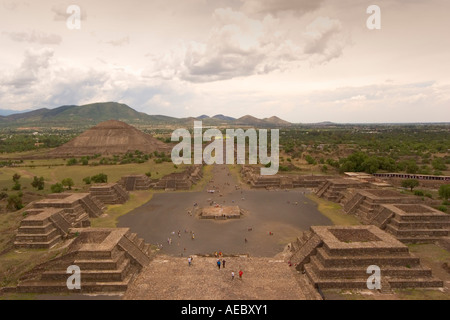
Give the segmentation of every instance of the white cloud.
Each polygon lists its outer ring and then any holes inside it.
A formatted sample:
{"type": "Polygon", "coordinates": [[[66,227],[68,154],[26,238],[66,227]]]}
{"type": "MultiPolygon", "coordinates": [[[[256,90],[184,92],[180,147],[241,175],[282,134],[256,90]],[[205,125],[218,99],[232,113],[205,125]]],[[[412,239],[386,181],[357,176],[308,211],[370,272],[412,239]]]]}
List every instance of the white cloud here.
{"type": "Polygon", "coordinates": [[[50,34],[33,30],[29,32],[2,32],[2,34],[7,35],[10,39],[14,41],[21,42],[36,43],[44,45],[59,44],[62,42],[62,36],[55,34],[50,34]]]}
{"type": "Polygon", "coordinates": [[[316,10],[320,7],[323,2],[323,0],[261,0],[240,0],[244,3],[242,8],[245,12],[261,14],[276,14],[282,12],[292,12],[301,15],[316,10]]]}
{"type": "Polygon", "coordinates": [[[303,39],[298,44],[287,37],[286,32],[279,29],[280,21],[268,14],[262,20],[250,18],[242,12],[222,8],[215,10],[213,17],[216,23],[205,42],[190,42],[169,54],[154,56],[145,72],[146,76],[168,79],[177,77],[190,82],[206,82],[231,79],[239,77],[266,74],[276,71],[284,71],[303,62],[326,62],[341,55],[345,45],[343,38],[340,34],[341,29],[339,21],[321,17],[313,21],[308,27],[303,39]]]}

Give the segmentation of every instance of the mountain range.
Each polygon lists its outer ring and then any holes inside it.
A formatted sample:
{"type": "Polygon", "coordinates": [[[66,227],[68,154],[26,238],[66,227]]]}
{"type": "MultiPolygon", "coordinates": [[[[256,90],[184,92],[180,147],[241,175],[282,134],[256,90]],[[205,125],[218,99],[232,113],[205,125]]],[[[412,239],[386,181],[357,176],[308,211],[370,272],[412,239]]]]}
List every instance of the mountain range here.
{"type": "MultiPolygon", "coordinates": [[[[37,124],[66,125],[80,122],[94,124],[109,120],[117,120],[129,123],[168,124],[184,124],[191,123],[195,120],[201,120],[206,125],[233,125],[256,126],[266,127],[277,126],[288,126],[292,124],[274,116],[269,118],[259,119],[253,116],[247,115],[238,119],[220,114],[211,117],[204,115],[198,117],[178,118],[160,115],[149,115],[145,113],[137,111],[125,104],[114,102],[108,102],[104,103],[96,103],[78,106],[79,105],[67,105],[58,107],[53,109],[43,108],[27,112],[10,114],[5,116],[0,116],[0,126],[21,125],[25,124],[30,125],[37,124]]],[[[3,110],[6,115],[8,110],[3,110]]]]}

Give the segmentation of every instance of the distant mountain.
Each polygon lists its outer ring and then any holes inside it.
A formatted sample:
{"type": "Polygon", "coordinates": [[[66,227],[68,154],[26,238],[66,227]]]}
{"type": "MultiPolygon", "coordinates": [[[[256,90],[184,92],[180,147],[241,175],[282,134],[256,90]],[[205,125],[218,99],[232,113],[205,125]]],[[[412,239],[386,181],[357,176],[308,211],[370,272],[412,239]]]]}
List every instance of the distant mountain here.
{"type": "Polygon", "coordinates": [[[150,123],[163,122],[176,122],[177,118],[157,115],[151,116],[145,113],[139,112],[124,104],[113,102],[107,102],[105,103],[97,103],[79,106],[75,105],[68,105],[59,107],[52,109],[43,108],[28,112],[14,114],[0,118],[0,124],[15,122],[24,123],[43,122],[52,123],[56,122],[62,124],[80,121],[90,123],[98,123],[109,120],[117,120],[129,122],[146,122],[150,123]]]}
{"type": "Polygon", "coordinates": [[[281,119],[275,116],[271,116],[273,117],[262,119],[266,122],[272,124],[280,125],[282,126],[291,125],[291,123],[287,121],[281,119]]]}
{"type": "Polygon", "coordinates": [[[231,121],[236,120],[235,118],[227,116],[220,114],[214,116],[211,118],[224,121],[231,121]]]}
{"type": "Polygon", "coordinates": [[[20,111],[7,109],[0,109],[0,116],[8,116],[14,114],[22,113],[32,111],[30,110],[24,110],[20,111]]]}
{"type": "Polygon", "coordinates": [[[51,109],[44,108],[22,113],[18,113],[5,116],[0,116],[0,126],[32,124],[33,125],[37,124],[41,125],[45,124],[71,126],[75,126],[80,124],[93,125],[110,120],[116,120],[134,124],[143,124],[158,125],[173,124],[187,126],[196,120],[200,120],[204,121],[205,125],[222,125],[226,123],[233,125],[258,126],[283,126],[290,125],[290,123],[275,117],[263,119],[259,119],[249,115],[242,117],[238,119],[220,114],[210,117],[205,115],[195,118],[190,117],[186,118],[177,118],[160,115],[149,115],[145,113],[136,111],[127,105],[115,102],[108,102],[104,103],[96,103],[79,106],[75,105],[66,105],[51,109]]]}

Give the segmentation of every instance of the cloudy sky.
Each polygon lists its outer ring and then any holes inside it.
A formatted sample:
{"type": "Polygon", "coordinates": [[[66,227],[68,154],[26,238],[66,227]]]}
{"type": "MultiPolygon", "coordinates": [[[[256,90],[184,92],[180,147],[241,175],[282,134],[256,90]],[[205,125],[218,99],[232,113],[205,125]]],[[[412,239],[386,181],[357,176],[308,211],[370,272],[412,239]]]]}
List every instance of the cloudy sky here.
{"type": "Polygon", "coordinates": [[[161,114],[178,117],[223,114],[238,117],[248,114],[263,118],[275,115],[292,122],[421,122],[450,121],[450,18],[450,0],[419,1],[383,0],[182,0],[118,0],[24,1],[0,0],[0,109],[26,110],[105,101],[118,101],[149,114],[161,114]],[[381,30],[369,30],[365,24],[370,15],[365,11],[372,3],[381,7],[381,30]],[[76,4],[81,10],[81,29],[69,29],[66,21],[72,17],[66,8],[76,4]]]}

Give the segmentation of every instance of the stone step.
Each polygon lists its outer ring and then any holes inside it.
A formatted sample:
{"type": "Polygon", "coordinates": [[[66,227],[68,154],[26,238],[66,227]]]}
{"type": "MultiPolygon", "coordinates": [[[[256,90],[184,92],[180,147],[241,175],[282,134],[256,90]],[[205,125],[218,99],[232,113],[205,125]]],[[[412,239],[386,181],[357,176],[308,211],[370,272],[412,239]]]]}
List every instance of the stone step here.
{"type": "Polygon", "coordinates": [[[17,293],[70,293],[74,294],[79,293],[122,293],[126,291],[129,285],[132,281],[135,275],[131,274],[127,275],[123,281],[101,282],[81,282],[81,290],[69,290],[67,287],[66,281],[25,281],[21,283],[17,286],[17,293]]]}
{"type": "Polygon", "coordinates": [[[44,233],[38,234],[28,234],[18,233],[16,236],[16,241],[19,242],[25,242],[29,241],[36,242],[46,242],[55,238],[59,234],[58,229],[54,228],[44,233]]]}
{"type": "MultiPolygon", "coordinates": [[[[315,273],[322,278],[346,278],[351,277],[360,278],[369,277],[369,274],[367,274],[367,266],[351,267],[325,267],[316,256],[312,256],[310,262],[313,268],[315,273]]],[[[409,267],[403,266],[386,266],[384,267],[380,267],[382,276],[397,277],[407,278],[416,277],[431,277],[432,273],[431,269],[424,269],[419,266],[409,267]]]]}
{"type": "Polygon", "coordinates": [[[121,253],[117,255],[114,259],[88,259],[82,260],[84,259],[78,259],[74,261],[74,265],[75,265],[79,266],[81,270],[114,270],[118,269],[125,259],[125,252],[121,251],[121,253]]]}
{"type": "Polygon", "coordinates": [[[443,221],[424,221],[420,220],[408,221],[403,221],[395,218],[390,221],[389,225],[391,225],[397,229],[403,230],[404,229],[445,229],[450,230],[450,220],[449,222],[443,221]]]}
{"type": "Polygon", "coordinates": [[[394,226],[390,225],[387,225],[386,230],[387,231],[396,236],[405,237],[444,237],[449,235],[449,230],[441,229],[407,229],[409,230],[398,229],[394,226]]]}
{"type": "MultiPolygon", "coordinates": [[[[310,265],[305,265],[305,270],[308,277],[316,288],[325,289],[367,289],[367,281],[368,277],[360,278],[351,278],[345,279],[339,278],[319,278],[310,265]]],[[[419,278],[396,278],[388,277],[387,280],[391,288],[438,288],[443,286],[443,281],[431,277],[419,278]]]]}
{"type": "Polygon", "coordinates": [[[401,222],[412,222],[416,221],[429,222],[433,222],[437,223],[439,222],[446,223],[450,223],[450,215],[442,214],[432,214],[422,213],[420,214],[395,215],[395,219],[401,222]]]}
{"type": "Polygon", "coordinates": [[[45,234],[54,229],[56,228],[50,222],[45,225],[41,226],[33,226],[21,225],[18,230],[18,233],[21,234],[45,234]]]}
{"type": "Polygon", "coordinates": [[[61,241],[62,239],[61,235],[57,234],[53,239],[46,241],[41,242],[33,241],[15,241],[13,245],[17,248],[40,249],[47,249],[51,248],[61,241]]]}
{"type": "Polygon", "coordinates": [[[144,251],[145,243],[144,239],[140,238],[138,238],[136,242],[136,244],[140,250],[141,249],[143,251],[144,251]]]}
{"type": "Polygon", "coordinates": [[[143,251],[144,251],[144,254],[145,252],[147,256],[150,256],[151,254],[151,244],[149,244],[145,243],[143,251]]]}
{"type": "Polygon", "coordinates": [[[390,255],[369,255],[357,256],[343,257],[334,255],[330,255],[323,247],[317,249],[317,254],[316,256],[325,267],[359,267],[357,266],[367,267],[371,265],[378,265],[381,269],[381,267],[392,266],[408,266],[415,267],[420,264],[420,259],[410,256],[408,252],[405,254],[399,254],[395,253],[390,255]]]}
{"type": "MultiPolygon", "coordinates": [[[[110,282],[121,281],[125,279],[128,270],[130,265],[130,261],[128,259],[124,259],[117,269],[112,269],[106,270],[102,269],[94,270],[85,270],[81,269],[81,282],[86,281],[99,282],[97,281],[106,282],[110,282]]],[[[43,281],[62,281],[66,280],[69,276],[66,272],[66,270],[59,271],[46,271],[42,274],[41,279],[43,281]]]]}
{"type": "Polygon", "coordinates": [[[33,221],[32,216],[21,221],[21,226],[28,226],[32,227],[36,226],[40,226],[42,227],[52,222],[47,218],[42,220],[34,220],[33,221]]]}
{"type": "Polygon", "coordinates": [[[434,243],[439,241],[443,238],[441,237],[396,237],[398,238],[396,239],[405,244],[425,244],[434,243]]]}
{"type": "Polygon", "coordinates": [[[127,233],[127,237],[130,241],[135,242],[138,237],[137,233],[131,233],[128,235],[127,233]]]}

